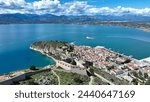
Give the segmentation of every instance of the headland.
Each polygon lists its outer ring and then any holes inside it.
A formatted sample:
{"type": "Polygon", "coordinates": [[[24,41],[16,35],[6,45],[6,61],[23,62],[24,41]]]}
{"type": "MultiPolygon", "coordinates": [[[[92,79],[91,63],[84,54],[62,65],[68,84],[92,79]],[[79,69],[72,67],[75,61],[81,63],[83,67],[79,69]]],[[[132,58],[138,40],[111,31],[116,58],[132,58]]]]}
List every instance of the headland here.
{"type": "MultiPolygon", "coordinates": [[[[35,42],[31,44],[30,49],[37,51],[49,57],[55,61],[55,65],[53,67],[51,66],[47,66],[43,68],[52,70],[70,73],[74,73],[78,75],[85,76],[89,76],[90,79],[88,79],[90,84],[99,84],[120,85],[135,85],[139,84],[141,85],[148,84],[149,80],[150,72],[150,63],[148,63],[143,60],[138,60],[129,56],[124,55],[113,51],[102,46],[90,47],[92,46],[79,46],[65,42],[53,41],[38,41],[40,42],[35,42]],[[93,76],[95,81],[94,82],[90,81],[93,80],[93,76]]],[[[61,80],[56,73],[52,73],[58,77],[59,81],[61,80]]]]}
{"type": "MultiPolygon", "coordinates": [[[[45,54],[55,60],[56,64],[56,66],[58,66],[66,70],[72,70],[79,74],[84,74],[87,72],[84,70],[89,70],[93,69],[95,74],[101,71],[99,74],[102,72],[106,73],[115,77],[120,79],[121,80],[128,82],[128,84],[145,84],[147,80],[148,76],[150,76],[150,72],[149,74],[150,68],[150,64],[143,61],[138,60],[129,56],[124,55],[113,51],[104,47],[100,46],[95,47],[85,46],[79,46],[71,44],[68,43],[51,41],[47,42],[42,41],[40,42],[36,42],[31,45],[31,48],[34,50],[39,51],[44,54],[45,54]]],[[[111,79],[107,78],[105,78],[109,80],[111,79]]],[[[106,77],[108,76],[104,76],[102,77],[106,77]]],[[[115,81],[114,84],[116,83],[115,81]]]]}

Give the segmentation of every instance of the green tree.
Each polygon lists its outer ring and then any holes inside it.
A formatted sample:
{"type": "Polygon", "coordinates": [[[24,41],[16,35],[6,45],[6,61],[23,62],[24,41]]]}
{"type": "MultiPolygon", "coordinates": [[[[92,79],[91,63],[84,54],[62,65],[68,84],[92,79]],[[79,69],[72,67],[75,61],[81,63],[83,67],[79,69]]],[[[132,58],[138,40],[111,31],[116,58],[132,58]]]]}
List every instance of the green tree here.
{"type": "Polygon", "coordinates": [[[138,75],[134,70],[133,75],[136,77],[138,77],[138,75]]]}
{"type": "Polygon", "coordinates": [[[140,75],[138,76],[143,76],[142,72],[140,70],[138,74],[140,75]]]}
{"type": "Polygon", "coordinates": [[[85,61],[84,66],[87,68],[93,66],[93,62],[87,61],[85,61]]]}
{"type": "Polygon", "coordinates": [[[150,85],[150,79],[149,77],[145,84],[146,85],[150,85]]]}
{"type": "Polygon", "coordinates": [[[74,46],[70,45],[69,44],[67,51],[69,52],[73,52],[74,48],[74,46]]]}
{"type": "Polygon", "coordinates": [[[148,74],[146,73],[144,73],[144,78],[148,78],[148,74]]]}
{"type": "Polygon", "coordinates": [[[134,78],[132,81],[132,82],[134,85],[138,85],[138,79],[134,78]]]}
{"type": "Polygon", "coordinates": [[[130,63],[132,61],[130,59],[126,59],[124,63],[121,64],[127,63],[130,63]]]}
{"type": "Polygon", "coordinates": [[[113,65],[111,66],[107,66],[108,70],[109,71],[115,68],[114,67],[113,65]]]}
{"type": "Polygon", "coordinates": [[[92,77],[93,75],[94,77],[94,69],[92,68],[90,68],[89,71],[92,77]]]}
{"type": "Polygon", "coordinates": [[[36,66],[33,65],[28,69],[33,70],[37,70],[36,66]]]}
{"type": "Polygon", "coordinates": [[[79,76],[75,76],[73,80],[77,83],[75,84],[79,84],[83,83],[83,79],[82,81],[81,78],[79,76]]]}
{"type": "Polygon", "coordinates": [[[113,82],[114,82],[114,79],[111,78],[110,81],[113,82]]]}

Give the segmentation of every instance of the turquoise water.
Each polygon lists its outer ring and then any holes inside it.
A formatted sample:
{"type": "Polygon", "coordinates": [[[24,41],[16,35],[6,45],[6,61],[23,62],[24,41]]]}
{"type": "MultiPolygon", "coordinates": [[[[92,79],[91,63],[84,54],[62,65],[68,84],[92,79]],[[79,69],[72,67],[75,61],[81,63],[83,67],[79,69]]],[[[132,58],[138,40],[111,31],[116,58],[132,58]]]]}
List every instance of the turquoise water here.
{"type": "Polygon", "coordinates": [[[73,42],[78,45],[85,45],[96,46],[98,45],[107,47],[119,52],[123,53],[127,55],[133,55],[135,58],[140,59],[150,56],[150,33],[144,32],[143,31],[131,28],[122,27],[106,26],[99,26],[77,25],[69,25],[57,24],[59,25],[51,24],[25,24],[19,25],[15,24],[17,25],[0,25],[0,73],[5,73],[29,67],[29,66],[34,65],[41,67],[49,64],[53,64],[54,62],[50,59],[45,56],[40,54],[40,53],[30,50],[29,47],[32,42],[44,40],[58,40],[62,41],[73,42]],[[93,40],[89,40],[85,38],[88,36],[94,38],[93,40]]]}

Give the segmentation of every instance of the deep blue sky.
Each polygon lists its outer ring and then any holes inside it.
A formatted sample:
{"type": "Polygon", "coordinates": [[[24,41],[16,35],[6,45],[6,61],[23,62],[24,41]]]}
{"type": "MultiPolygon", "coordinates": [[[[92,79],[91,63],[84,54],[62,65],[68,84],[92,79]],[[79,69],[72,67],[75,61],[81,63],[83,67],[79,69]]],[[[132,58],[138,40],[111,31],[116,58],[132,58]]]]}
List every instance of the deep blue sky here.
{"type": "MultiPolygon", "coordinates": [[[[59,0],[63,3],[73,1],[88,1],[88,4],[95,5],[93,6],[100,7],[105,7],[103,6],[112,7],[121,6],[126,7],[141,8],[149,8],[150,6],[150,0],[59,0]]],[[[26,1],[30,2],[37,1],[41,1],[39,0],[27,0],[26,1]]]]}

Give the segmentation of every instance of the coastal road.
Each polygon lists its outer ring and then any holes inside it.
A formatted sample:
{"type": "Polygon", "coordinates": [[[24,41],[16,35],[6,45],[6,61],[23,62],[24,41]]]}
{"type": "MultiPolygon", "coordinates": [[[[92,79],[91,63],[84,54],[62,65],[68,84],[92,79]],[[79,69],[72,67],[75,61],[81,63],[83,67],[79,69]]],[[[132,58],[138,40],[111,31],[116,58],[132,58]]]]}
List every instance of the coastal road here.
{"type": "Polygon", "coordinates": [[[58,85],[60,85],[60,78],[53,69],[52,72],[58,79],[58,85]]]}
{"type": "Polygon", "coordinates": [[[100,75],[96,73],[94,73],[97,77],[110,84],[111,85],[115,85],[115,84],[105,78],[100,75]]]}

